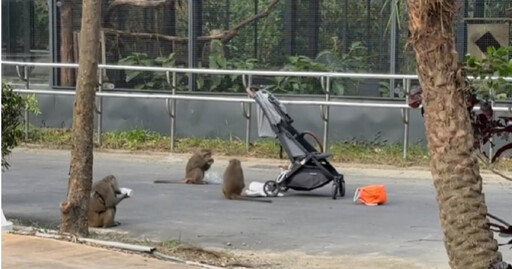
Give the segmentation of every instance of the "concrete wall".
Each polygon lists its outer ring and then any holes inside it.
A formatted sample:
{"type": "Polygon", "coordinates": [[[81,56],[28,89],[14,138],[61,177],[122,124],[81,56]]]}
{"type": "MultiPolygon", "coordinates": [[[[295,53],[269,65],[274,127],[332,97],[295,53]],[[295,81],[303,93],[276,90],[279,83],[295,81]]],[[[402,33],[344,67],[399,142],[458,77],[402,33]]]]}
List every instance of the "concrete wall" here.
{"type": "MultiPolygon", "coordinates": [[[[245,139],[245,120],[242,116],[241,103],[190,101],[179,101],[177,104],[176,134],[180,136],[215,137],[227,138],[233,136],[245,139]]],[[[337,107],[332,107],[330,113],[330,126],[329,135],[330,141],[355,139],[364,140],[372,140],[379,136],[383,139],[393,142],[403,140],[403,127],[400,109],[337,107]]],[[[166,111],[166,105],[165,100],[119,98],[103,97],[103,131],[126,130],[138,126],[158,132],[166,135],[170,135],[170,120],[166,111]]],[[[38,98],[42,114],[30,117],[30,122],[36,126],[59,127],[70,127],[72,122],[73,96],[60,96],[40,95],[38,98]]],[[[320,106],[287,105],[288,114],[294,119],[294,126],[299,130],[311,130],[321,138],[323,133],[323,122],[320,118],[320,106]]],[[[410,142],[416,142],[424,140],[424,129],[422,119],[418,110],[413,110],[411,113],[410,142]]],[[[257,139],[256,120],[256,105],[252,104],[251,139],[257,139]]],[[[285,98],[289,100],[305,100],[297,98],[285,98]]],[[[308,100],[322,100],[322,98],[312,98],[308,100]]]]}
{"type": "MultiPolygon", "coordinates": [[[[193,137],[222,138],[237,137],[245,140],[245,127],[246,122],[242,115],[241,103],[193,101],[185,101],[179,100],[177,106],[176,136],[181,137],[193,137]]],[[[332,107],[330,113],[329,143],[354,139],[366,141],[371,141],[377,138],[381,141],[394,142],[401,142],[403,138],[403,127],[400,109],[347,107],[332,107]]],[[[166,135],[170,134],[170,119],[167,113],[165,100],[103,97],[103,131],[124,130],[140,127],[158,132],[166,135]]],[[[39,95],[38,99],[42,113],[37,116],[31,115],[30,122],[35,126],[58,127],[71,127],[72,121],[73,96],[39,95]]],[[[321,140],[323,133],[323,122],[320,116],[320,106],[287,105],[288,114],[295,120],[293,125],[300,131],[308,130],[314,132],[321,140]]],[[[409,144],[417,143],[425,145],[425,134],[424,123],[419,110],[410,110],[409,144]]],[[[258,140],[256,125],[256,104],[252,104],[251,141],[258,140]]],[[[322,100],[322,97],[288,97],[278,96],[279,99],[296,100],[322,100]]],[[[506,140],[498,139],[494,142],[499,146],[504,144],[506,140]]],[[[376,102],[371,100],[356,100],[351,101],[376,102]]],[[[386,102],[401,104],[403,99],[395,102],[386,102]]],[[[497,117],[506,113],[497,113],[497,117]]]]}

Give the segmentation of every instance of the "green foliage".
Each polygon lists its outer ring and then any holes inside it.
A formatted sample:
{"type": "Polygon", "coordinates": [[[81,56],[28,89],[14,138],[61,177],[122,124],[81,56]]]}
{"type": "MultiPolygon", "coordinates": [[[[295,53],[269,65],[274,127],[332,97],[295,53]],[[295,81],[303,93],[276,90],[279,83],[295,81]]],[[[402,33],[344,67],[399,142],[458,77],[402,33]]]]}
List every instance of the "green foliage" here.
{"type": "MultiPolygon", "coordinates": [[[[197,89],[200,91],[209,91],[224,92],[228,91],[235,92],[241,92],[245,91],[243,87],[241,75],[214,75],[206,76],[202,75],[197,77],[197,89]]],[[[223,44],[217,40],[212,40],[210,46],[213,49],[208,57],[209,61],[209,67],[213,69],[231,69],[252,70],[255,66],[258,60],[251,58],[246,60],[234,59],[227,59],[223,53],[223,44]]],[[[126,71],[126,77],[125,81],[129,83],[133,83],[135,88],[140,89],[165,89],[169,87],[166,78],[166,74],[161,72],[126,71]]],[[[158,57],[154,59],[149,57],[147,53],[139,53],[135,52],[120,60],[118,64],[140,66],[152,66],[171,67],[175,65],[175,54],[173,53],[166,57],[158,57]]],[[[186,90],[187,80],[187,76],[181,76],[177,83],[177,90],[186,90]]]]}
{"type": "Polygon", "coordinates": [[[49,146],[53,148],[59,148],[65,145],[72,146],[72,133],[71,129],[49,128],[34,128],[32,125],[29,129],[28,142],[31,143],[35,143],[44,144],[49,146]]]}
{"type": "Polygon", "coordinates": [[[366,48],[361,42],[357,41],[352,43],[348,49],[348,52],[345,53],[341,51],[338,44],[339,40],[337,38],[333,38],[333,45],[331,50],[325,50],[319,53],[316,59],[319,62],[327,65],[331,71],[348,72],[352,72],[355,70],[364,70],[366,64],[364,63],[365,57],[363,56],[366,48]]]}
{"type": "MultiPolygon", "coordinates": [[[[165,89],[169,87],[167,83],[166,74],[163,72],[154,72],[134,71],[130,70],[125,72],[126,76],[125,81],[128,83],[133,83],[135,88],[140,89],[165,89]]],[[[125,65],[146,66],[150,66],[171,67],[175,65],[175,55],[173,52],[166,57],[149,58],[148,54],[144,53],[133,52],[133,53],[119,60],[119,64],[125,65]]]]}
{"type": "MultiPolygon", "coordinates": [[[[226,44],[219,45],[217,40],[205,46],[222,46],[222,52],[214,50],[201,59],[200,66],[223,69],[248,69],[312,71],[364,72],[387,72],[389,67],[389,23],[391,15],[398,18],[399,27],[405,28],[407,17],[405,12],[406,2],[398,1],[396,6],[391,7],[391,0],[378,1],[320,0],[319,54],[315,57],[308,54],[310,50],[307,29],[311,24],[309,14],[310,1],[299,1],[297,9],[298,14],[297,23],[296,48],[297,55],[285,58],[284,47],[284,38],[288,33],[284,33],[284,21],[285,1],[280,1],[268,16],[241,29],[233,39],[226,44]],[[255,27],[257,31],[257,53],[254,46],[255,27]]],[[[224,1],[204,0],[202,9],[203,25],[203,35],[208,35],[215,31],[228,29],[254,15],[254,1],[224,1]]],[[[241,76],[216,75],[212,76],[198,75],[196,81],[199,91],[213,91],[242,92],[241,76]]],[[[322,93],[319,79],[269,78],[271,85],[278,93],[322,93]]],[[[145,89],[163,89],[167,87],[164,74],[157,76],[138,72],[127,76],[130,84],[145,89]]],[[[331,91],[337,95],[358,95],[358,81],[346,79],[331,80],[331,91]]],[[[410,73],[415,71],[414,53],[405,53],[399,48],[397,53],[399,73],[410,73]]],[[[177,35],[185,36],[187,31],[187,1],[182,1],[177,8],[177,35]]],[[[147,55],[139,55],[129,60],[135,65],[146,65],[147,55]]],[[[397,48],[403,47],[408,31],[399,31],[397,48]]],[[[259,12],[267,7],[272,0],[257,0],[259,12]]],[[[178,90],[186,89],[187,76],[180,76],[178,90]]],[[[178,56],[182,51],[176,51],[178,56]]]]}
{"type": "MultiPolygon", "coordinates": [[[[383,64],[387,63],[387,46],[389,35],[384,32],[389,15],[389,9],[389,3],[382,3],[388,1],[358,1],[322,0],[320,4],[319,51],[329,49],[332,45],[332,39],[343,35],[346,26],[348,38],[339,47],[343,52],[347,52],[351,44],[356,41],[360,41],[367,47],[373,47],[372,51],[366,51],[367,63],[376,63],[379,53],[383,57],[383,64]]],[[[244,59],[251,57],[257,58],[262,68],[281,66],[286,60],[284,53],[284,36],[290,33],[284,32],[284,26],[285,1],[280,1],[266,18],[258,20],[256,25],[258,38],[257,43],[258,51],[256,56],[254,52],[254,25],[252,24],[240,30],[236,37],[227,44],[229,51],[229,57],[244,59]]],[[[209,34],[212,30],[229,28],[250,17],[254,14],[254,1],[229,1],[229,10],[226,11],[226,1],[203,0],[203,31],[209,34]],[[226,25],[226,15],[229,16],[229,25],[226,25]]],[[[311,23],[311,19],[308,14],[310,1],[298,1],[297,20],[296,51],[300,55],[308,55],[309,48],[307,30],[311,23]]],[[[260,11],[268,6],[272,0],[257,0],[258,6],[260,11]]],[[[407,17],[400,10],[395,16],[407,17]]],[[[371,66],[367,66],[364,70],[368,70],[371,66]]]]}
{"type": "Polygon", "coordinates": [[[429,157],[428,152],[424,146],[417,144],[409,145],[408,150],[408,160],[404,160],[402,157],[403,153],[403,148],[401,143],[390,143],[387,141],[383,141],[376,139],[372,141],[359,141],[353,138],[352,140],[335,142],[333,145],[331,145],[328,151],[334,155],[336,160],[345,163],[349,162],[366,163],[383,164],[400,166],[415,165],[428,165],[429,157]]]}
{"type": "Polygon", "coordinates": [[[178,240],[170,240],[164,241],[159,244],[158,243],[158,247],[166,249],[174,249],[180,246],[182,243],[180,239],[176,239],[178,240]]]}
{"type": "MultiPolygon", "coordinates": [[[[258,51],[256,56],[254,53],[254,25],[252,24],[240,30],[236,37],[227,44],[229,52],[229,57],[244,59],[249,58],[257,58],[262,66],[270,66],[281,65],[284,60],[282,44],[284,33],[283,25],[284,21],[283,11],[284,11],[284,1],[280,1],[267,17],[257,21],[257,32],[258,38],[257,43],[258,51]]],[[[230,4],[229,11],[230,28],[254,15],[254,1],[229,1],[230,4]]],[[[211,0],[207,0],[211,5],[205,4],[217,18],[223,18],[223,13],[219,12],[219,1],[211,0]]],[[[268,6],[272,0],[258,0],[258,6],[260,11],[268,6]]],[[[226,29],[223,24],[217,24],[217,29],[226,29]]]]}
{"type": "MultiPolygon", "coordinates": [[[[250,58],[245,61],[237,58],[231,59],[227,59],[223,53],[224,45],[218,40],[212,40],[210,44],[211,51],[208,57],[209,61],[208,65],[210,69],[227,69],[250,70],[254,69],[258,59],[250,58]]],[[[241,75],[212,75],[210,76],[200,76],[197,78],[198,90],[203,91],[228,92],[244,92],[244,89],[241,75]]]]}
{"type": "Polygon", "coordinates": [[[2,160],[1,162],[2,168],[9,168],[9,164],[5,159],[11,152],[12,149],[18,145],[17,137],[22,136],[22,131],[16,127],[21,124],[21,120],[22,110],[24,106],[22,96],[13,92],[11,88],[6,84],[2,82],[2,160]]]}
{"type": "Polygon", "coordinates": [[[380,81],[379,84],[379,91],[381,95],[381,97],[389,97],[390,95],[390,91],[391,91],[390,87],[390,83],[387,79],[386,81],[380,81]]]}
{"type": "Polygon", "coordinates": [[[512,86],[511,82],[507,82],[504,77],[512,76],[512,59],[509,60],[509,55],[512,51],[512,46],[507,47],[501,47],[497,49],[493,47],[488,47],[487,52],[483,58],[479,60],[474,56],[467,54],[464,60],[464,68],[466,75],[475,77],[477,79],[471,83],[472,89],[477,95],[478,99],[490,100],[488,99],[508,100],[512,100],[512,86]],[[497,77],[497,79],[491,79],[492,76],[497,77]]]}
{"type": "MultiPolygon", "coordinates": [[[[365,141],[354,139],[343,141],[334,141],[327,151],[333,153],[332,161],[346,163],[388,164],[397,166],[420,165],[427,166],[429,159],[428,152],[424,145],[418,144],[409,145],[407,161],[402,158],[402,145],[381,139],[378,134],[373,140],[365,141]]],[[[230,139],[212,138],[186,137],[176,139],[175,153],[188,153],[193,152],[199,148],[210,148],[217,156],[242,156],[266,158],[277,158],[279,153],[279,143],[274,139],[261,139],[251,142],[249,152],[246,151],[244,141],[236,137],[230,139]]],[[[100,148],[136,151],[170,152],[170,138],[161,134],[141,128],[136,128],[132,130],[107,132],[102,134],[103,142],[100,148]]],[[[31,142],[41,144],[46,147],[67,149],[71,147],[71,130],[67,129],[41,128],[30,129],[29,138],[31,142]]],[[[512,169],[512,159],[503,158],[494,168],[508,171],[512,169]]]]}
{"type": "Polygon", "coordinates": [[[387,9],[390,9],[390,13],[386,25],[384,32],[386,34],[389,30],[394,19],[395,20],[396,20],[399,31],[400,30],[405,26],[404,21],[402,18],[407,16],[404,16],[404,14],[407,14],[407,8],[406,1],[399,1],[401,0],[396,1],[393,6],[392,0],[384,0],[384,1],[380,10],[380,15],[385,17],[385,13],[387,9]]]}
{"type": "Polygon", "coordinates": [[[11,87],[7,83],[2,83],[2,156],[2,160],[1,162],[2,168],[8,169],[10,164],[6,161],[6,157],[11,153],[12,149],[18,145],[18,140],[22,135],[22,130],[18,127],[23,123],[22,118],[22,111],[25,109],[36,114],[40,113],[40,112],[37,106],[37,101],[34,96],[27,96],[25,97],[13,92],[11,87]]]}
{"type": "MultiPolygon", "coordinates": [[[[364,52],[365,48],[361,42],[354,42],[350,47],[347,53],[343,53],[339,48],[337,39],[333,39],[333,49],[321,51],[314,60],[306,56],[292,56],[287,58],[287,62],[281,70],[288,71],[355,72],[361,71],[366,68],[364,52]]],[[[208,67],[212,69],[231,70],[229,69],[246,70],[255,69],[259,63],[257,59],[251,58],[244,60],[236,58],[226,58],[224,54],[224,46],[218,39],[210,42],[210,52],[208,56],[208,67]]],[[[323,94],[319,78],[275,77],[271,82],[269,89],[278,93],[290,93],[323,94]]],[[[245,92],[241,75],[200,75],[196,81],[198,91],[221,92],[245,92]]],[[[164,72],[158,72],[126,71],[126,82],[133,83],[136,89],[163,89],[168,88],[164,72]]],[[[120,64],[140,66],[174,66],[174,53],[166,57],[151,58],[145,53],[133,53],[119,61],[120,64]]],[[[357,95],[359,81],[353,79],[331,80],[331,92],[336,95],[357,95]]],[[[186,77],[182,77],[178,83],[177,90],[186,90],[186,77]]]]}
{"type": "Polygon", "coordinates": [[[29,112],[36,115],[42,114],[38,106],[38,101],[35,96],[35,94],[31,94],[29,95],[25,95],[23,98],[25,105],[25,109],[29,112]]]}
{"type": "MultiPolygon", "coordinates": [[[[507,10],[510,6],[510,2],[508,1],[484,1],[484,5],[483,8],[484,16],[482,17],[491,18],[500,18],[507,17],[507,10]]],[[[468,10],[468,14],[472,17],[476,10],[475,0],[468,0],[466,6],[468,10]]]]}
{"type": "MultiPolygon", "coordinates": [[[[321,25],[319,31],[320,49],[324,49],[330,47],[334,37],[346,37],[346,40],[342,40],[340,47],[346,53],[352,42],[361,41],[368,49],[365,53],[368,65],[364,70],[378,72],[387,72],[389,67],[389,32],[386,32],[391,16],[399,17],[399,25],[407,25],[402,22],[407,16],[399,16],[407,13],[402,10],[391,15],[390,6],[390,0],[378,1],[322,0],[320,4],[320,17],[321,25]]],[[[303,28],[309,24],[308,20],[304,20],[303,28]]],[[[402,50],[398,50],[398,58],[402,50]]],[[[401,33],[406,31],[398,31],[401,33]]]]}
{"type": "Polygon", "coordinates": [[[49,26],[49,18],[48,1],[44,0],[34,0],[34,25],[35,31],[37,35],[34,42],[37,42],[36,47],[40,48],[48,48],[49,26]]]}
{"type": "MultiPolygon", "coordinates": [[[[361,42],[353,42],[347,53],[343,53],[339,48],[337,39],[333,39],[333,49],[320,52],[314,60],[306,56],[294,56],[288,57],[287,62],[282,71],[307,71],[330,72],[356,72],[364,70],[366,67],[365,63],[366,59],[362,53],[365,49],[361,42]]],[[[318,94],[322,94],[323,92],[320,80],[316,78],[280,77],[274,77],[272,85],[268,88],[272,91],[278,93],[295,93],[318,94]]],[[[359,81],[352,79],[345,79],[341,80],[331,80],[331,92],[335,95],[353,95],[357,94],[359,81]]]]}
{"type": "MultiPolygon", "coordinates": [[[[268,89],[275,93],[311,93],[322,94],[323,92],[320,81],[316,78],[285,77],[274,77],[272,85],[268,89]]],[[[314,60],[306,56],[292,56],[288,57],[286,65],[280,70],[287,71],[319,71],[323,72],[328,71],[328,66],[324,64],[315,62],[314,60]]]]}
{"type": "MultiPolygon", "coordinates": [[[[384,164],[401,166],[412,165],[428,165],[428,154],[426,148],[421,145],[409,145],[409,157],[407,161],[402,159],[402,145],[382,140],[378,138],[368,142],[362,142],[355,139],[344,141],[336,141],[329,147],[328,152],[334,153],[332,161],[341,162],[384,164]]],[[[245,151],[245,141],[235,137],[229,139],[213,138],[185,137],[176,139],[175,153],[188,153],[193,152],[199,148],[210,148],[218,156],[241,156],[265,158],[279,158],[279,143],[274,139],[261,139],[251,142],[249,152],[245,151]]],[[[101,148],[137,151],[169,152],[170,148],[170,138],[157,133],[140,128],[132,130],[107,132],[103,134],[103,143],[101,148]]],[[[31,142],[41,144],[47,147],[67,148],[71,147],[71,130],[46,128],[48,129],[31,129],[31,142]]]]}
{"type": "Polygon", "coordinates": [[[134,150],[148,148],[156,148],[164,144],[168,144],[168,140],[160,134],[156,132],[137,127],[137,128],[127,131],[122,131],[118,130],[110,132],[104,133],[102,137],[105,145],[112,148],[119,149],[125,149],[134,150]]]}

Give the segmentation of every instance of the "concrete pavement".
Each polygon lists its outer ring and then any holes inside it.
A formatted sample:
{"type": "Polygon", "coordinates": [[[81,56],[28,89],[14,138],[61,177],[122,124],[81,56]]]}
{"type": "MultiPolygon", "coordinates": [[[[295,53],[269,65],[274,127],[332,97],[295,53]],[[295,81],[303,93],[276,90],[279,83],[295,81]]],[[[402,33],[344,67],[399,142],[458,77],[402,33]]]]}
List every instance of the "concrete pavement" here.
{"type": "MultiPolygon", "coordinates": [[[[115,174],[123,186],[134,190],[133,196],[119,204],[117,219],[122,225],[111,230],[125,232],[133,238],[161,240],[177,239],[207,247],[267,252],[299,251],[314,255],[379,255],[404,259],[433,268],[447,268],[447,260],[439,224],[437,206],[429,171],[423,170],[384,170],[345,166],[338,167],[338,171],[345,174],[347,185],[347,197],[334,201],[330,199],[330,186],[310,192],[289,192],[284,198],[273,198],[273,204],[265,204],[224,200],[218,185],[193,186],[174,184],[153,184],[152,180],[181,179],[187,155],[164,154],[142,155],[107,153],[94,153],[94,178],[98,179],[110,173],[115,174]],[[388,204],[373,208],[352,203],[352,195],[357,187],[376,183],[385,184],[388,194],[388,204]]],[[[69,151],[34,150],[20,148],[14,151],[10,159],[11,168],[2,175],[2,207],[7,218],[17,218],[44,226],[59,224],[58,204],[65,198],[68,183],[69,151]]],[[[495,214],[509,220],[512,189],[512,184],[484,175],[484,189],[489,210],[495,214]]],[[[241,158],[247,182],[273,180],[279,171],[276,166],[280,161],[241,158]]],[[[216,157],[212,172],[221,176],[229,158],[216,157]]],[[[501,248],[505,260],[512,261],[512,252],[507,248],[501,248]]]]}

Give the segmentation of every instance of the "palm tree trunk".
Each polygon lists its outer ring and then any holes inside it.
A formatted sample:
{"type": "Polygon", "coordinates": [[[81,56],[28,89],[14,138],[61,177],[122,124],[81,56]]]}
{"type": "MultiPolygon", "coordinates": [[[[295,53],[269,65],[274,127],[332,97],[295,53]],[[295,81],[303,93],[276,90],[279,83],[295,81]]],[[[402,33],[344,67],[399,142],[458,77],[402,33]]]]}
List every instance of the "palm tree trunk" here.
{"type": "Polygon", "coordinates": [[[497,241],[493,239],[493,235],[489,228],[486,215],[487,209],[482,191],[482,179],[480,175],[478,162],[474,154],[472,129],[468,112],[465,103],[465,86],[462,70],[457,61],[458,57],[455,48],[452,28],[458,0],[408,0],[410,20],[409,26],[410,36],[409,42],[413,47],[415,52],[419,77],[423,92],[426,134],[431,158],[430,167],[434,181],[440,213],[441,226],[445,237],[444,243],[453,269],[478,268],[487,269],[501,260],[501,255],[498,251],[497,241]]]}
{"type": "Polygon", "coordinates": [[[71,154],[71,164],[70,175],[67,199],[60,206],[62,219],[60,228],[61,232],[76,234],[83,236],[88,236],[88,225],[87,212],[92,182],[93,154],[93,116],[95,97],[95,90],[97,83],[98,57],[99,56],[100,10],[101,1],[95,0],[84,0],[82,8],[82,17],[80,37],[79,64],[78,77],[73,114],[73,148],[71,154]]]}

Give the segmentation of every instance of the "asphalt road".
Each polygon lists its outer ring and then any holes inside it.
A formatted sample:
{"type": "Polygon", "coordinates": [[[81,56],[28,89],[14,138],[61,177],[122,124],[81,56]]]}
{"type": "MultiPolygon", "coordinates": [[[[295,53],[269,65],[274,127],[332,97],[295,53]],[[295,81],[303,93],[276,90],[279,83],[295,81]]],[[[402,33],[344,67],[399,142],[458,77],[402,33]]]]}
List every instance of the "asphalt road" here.
{"type": "MultiPolygon", "coordinates": [[[[123,224],[115,229],[128,232],[133,237],[159,240],[178,239],[204,246],[256,250],[278,251],[293,250],[314,254],[331,255],[387,255],[406,259],[433,268],[447,268],[447,258],[443,244],[433,186],[427,172],[420,173],[416,176],[401,177],[399,173],[384,170],[365,174],[357,169],[337,168],[345,177],[347,184],[347,197],[334,201],[330,197],[330,186],[310,192],[288,192],[285,197],[273,198],[272,204],[223,200],[220,185],[193,186],[176,184],[152,184],[153,180],[181,179],[185,160],[183,155],[139,155],[104,153],[95,153],[94,166],[94,176],[95,180],[112,173],[120,180],[122,186],[133,189],[133,196],[120,203],[116,219],[123,224]],[[386,205],[374,207],[355,205],[351,200],[356,187],[375,183],[385,184],[389,200],[386,205]]],[[[60,218],[58,206],[65,198],[68,185],[69,151],[16,149],[10,158],[11,168],[2,174],[2,208],[7,218],[16,218],[33,221],[40,224],[57,224],[60,218]]],[[[512,184],[492,180],[484,184],[488,208],[495,214],[510,219],[510,206],[512,202],[512,184]]],[[[251,164],[242,160],[246,181],[264,181],[275,178],[278,172],[275,163],[265,163],[251,164]]],[[[212,172],[221,175],[228,160],[218,158],[212,168],[212,172]]],[[[501,250],[506,261],[512,261],[512,250],[503,246],[501,250]]],[[[498,238],[502,243],[507,238],[498,238]]]]}

